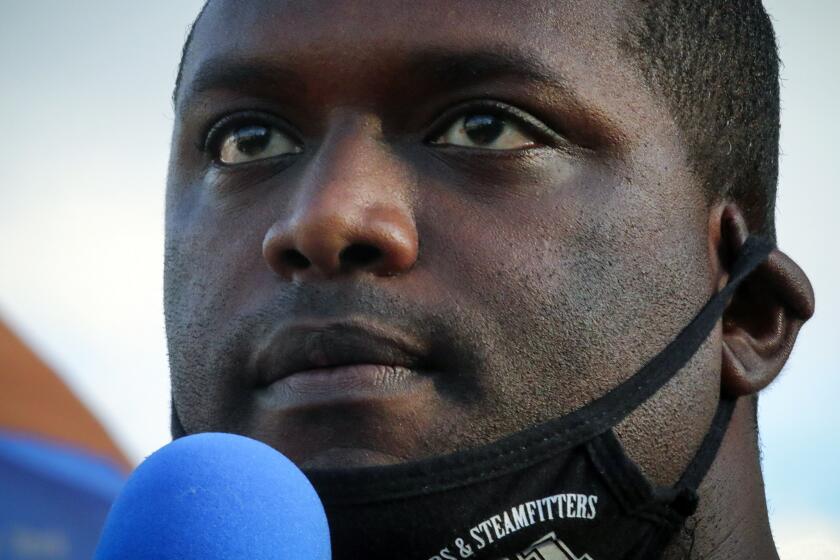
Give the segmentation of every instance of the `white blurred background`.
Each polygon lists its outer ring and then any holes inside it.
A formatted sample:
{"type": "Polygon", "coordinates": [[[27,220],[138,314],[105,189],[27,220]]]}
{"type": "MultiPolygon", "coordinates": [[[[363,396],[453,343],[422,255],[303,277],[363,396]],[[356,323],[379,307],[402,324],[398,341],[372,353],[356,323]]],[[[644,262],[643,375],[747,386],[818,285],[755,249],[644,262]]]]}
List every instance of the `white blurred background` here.
{"type": "MultiPolygon", "coordinates": [[[[7,132],[0,136],[0,315],[53,366],[102,421],[135,462],[168,441],[169,391],[162,310],[163,195],[172,115],[170,95],[187,27],[200,8],[201,0],[122,2],[86,0],[0,0],[0,122],[7,132]]],[[[774,532],[783,560],[840,559],[840,403],[840,267],[836,242],[840,237],[840,172],[836,161],[840,78],[838,72],[840,2],[829,0],[765,0],[779,39],[782,62],[782,151],[778,213],[779,243],[809,274],[817,294],[817,314],[805,328],[784,374],[760,399],[760,427],[767,492],[774,532]]]]}

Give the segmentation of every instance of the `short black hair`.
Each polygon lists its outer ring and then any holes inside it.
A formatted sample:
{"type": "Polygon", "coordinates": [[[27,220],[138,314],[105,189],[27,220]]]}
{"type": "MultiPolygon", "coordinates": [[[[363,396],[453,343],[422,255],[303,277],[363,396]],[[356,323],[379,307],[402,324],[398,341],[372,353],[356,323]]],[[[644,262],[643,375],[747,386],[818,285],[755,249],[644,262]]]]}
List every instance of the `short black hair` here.
{"type": "MultiPolygon", "coordinates": [[[[637,4],[627,27],[628,32],[622,41],[625,50],[636,59],[648,86],[665,100],[687,143],[690,166],[711,201],[728,198],[738,202],[752,231],[775,238],[775,204],[778,174],[780,112],[779,105],[779,62],[776,41],[771,21],[760,0],[636,0],[637,4]]],[[[176,100],[182,77],[183,65],[196,25],[209,4],[207,0],[189,30],[184,44],[173,95],[176,100]]]]}
{"type": "Polygon", "coordinates": [[[778,172],[780,115],[779,100],[779,61],[776,40],[771,21],[760,0],[638,0],[634,16],[630,20],[624,46],[637,60],[648,86],[665,100],[686,141],[692,170],[712,199],[733,199],[741,207],[751,231],[775,238],[774,217],[778,172]]]}

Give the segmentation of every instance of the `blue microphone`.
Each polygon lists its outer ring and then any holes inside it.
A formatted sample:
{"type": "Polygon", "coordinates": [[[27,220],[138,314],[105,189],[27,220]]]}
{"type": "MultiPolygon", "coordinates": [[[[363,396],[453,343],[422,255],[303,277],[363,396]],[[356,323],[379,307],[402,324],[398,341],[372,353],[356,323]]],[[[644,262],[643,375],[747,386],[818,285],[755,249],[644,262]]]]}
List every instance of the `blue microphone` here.
{"type": "Polygon", "coordinates": [[[165,446],[146,459],[131,475],[109,512],[95,555],[95,560],[329,560],[331,556],[328,524],[321,501],[307,478],[291,461],[269,446],[246,437],[221,433],[204,433],[181,438],[165,446]]]}

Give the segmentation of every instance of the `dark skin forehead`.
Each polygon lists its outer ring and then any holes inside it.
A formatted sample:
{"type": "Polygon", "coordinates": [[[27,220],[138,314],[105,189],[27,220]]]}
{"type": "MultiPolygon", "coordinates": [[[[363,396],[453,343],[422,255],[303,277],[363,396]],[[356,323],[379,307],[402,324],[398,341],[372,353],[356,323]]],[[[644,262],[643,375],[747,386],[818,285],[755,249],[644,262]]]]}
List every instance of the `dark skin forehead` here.
{"type": "Polygon", "coordinates": [[[440,95],[455,92],[463,98],[503,93],[506,98],[525,104],[582,146],[627,150],[659,138],[664,146],[679,146],[679,134],[666,115],[665,102],[650,93],[634,61],[621,47],[630,11],[622,2],[606,0],[529,2],[527,11],[503,0],[475,0],[456,2],[387,2],[367,10],[364,3],[332,2],[210,2],[185,57],[181,86],[176,99],[177,110],[197,109],[206,95],[238,97],[246,92],[284,103],[300,120],[309,124],[307,108],[356,106],[400,113],[407,106],[451,103],[440,95]],[[247,32],[232,32],[230,22],[247,32]]]}
{"type": "MultiPolygon", "coordinates": [[[[686,165],[681,137],[662,100],[652,95],[621,43],[628,14],[621,1],[529,2],[527,11],[513,2],[265,2],[255,1],[211,2],[198,24],[185,59],[177,109],[167,215],[169,278],[193,279],[201,270],[206,291],[184,295],[173,282],[168,310],[171,324],[195,325],[202,318],[224,326],[243,309],[260,309],[265,267],[254,250],[274,219],[294,213],[295,196],[312,186],[294,171],[271,179],[283,188],[250,191],[239,199],[197,185],[209,182],[194,148],[214,120],[243,107],[268,110],[291,122],[311,148],[312,176],[332,178],[334,173],[364,173],[364,198],[396,193],[411,209],[419,233],[422,264],[389,284],[332,285],[321,300],[298,285],[301,301],[341,310],[336,302],[381,292],[448,319],[447,325],[495,366],[485,380],[488,409],[447,424],[459,433],[431,434],[426,454],[482,442],[573,409],[605,392],[640,366],[683,326],[713,289],[706,243],[707,204],[686,165]],[[451,107],[474,98],[497,99],[526,110],[562,134],[569,143],[564,148],[527,157],[441,161],[455,173],[428,173],[433,166],[406,145],[423,145],[430,123],[451,107]],[[337,170],[347,154],[317,151],[356,135],[365,137],[351,148],[364,153],[358,168],[337,170]],[[521,392],[530,387],[544,387],[539,407],[526,408],[521,392]],[[526,332],[524,339],[502,350],[500,342],[512,332],[526,332]],[[691,277],[689,294],[674,300],[676,284],[691,277]],[[648,252],[651,239],[664,240],[657,255],[648,252]],[[366,187],[382,183],[384,192],[366,187]],[[501,410],[497,420],[487,410],[501,410]],[[510,411],[496,408],[505,400],[510,411]]],[[[679,449],[659,471],[663,479],[675,477],[699,441],[718,389],[706,381],[699,390],[688,375],[671,388],[670,397],[692,395],[685,411],[700,410],[699,423],[669,428],[670,416],[658,415],[656,402],[650,403],[647,426],[629,428],[630,439],[648,440],[646,464],[662,463],[655,434],[669,430],[679,449]]],[[[187,422],[193,429],[221,427],[206,418],[187,422]]],[[[210,373],[192,373],[192,385],[209,379],[210,373]]],[[[175,336],[178,346],[191,350],[191,344],[175,336]]],[[[208,343],[220,333],[202,332],[208,343]]]]}

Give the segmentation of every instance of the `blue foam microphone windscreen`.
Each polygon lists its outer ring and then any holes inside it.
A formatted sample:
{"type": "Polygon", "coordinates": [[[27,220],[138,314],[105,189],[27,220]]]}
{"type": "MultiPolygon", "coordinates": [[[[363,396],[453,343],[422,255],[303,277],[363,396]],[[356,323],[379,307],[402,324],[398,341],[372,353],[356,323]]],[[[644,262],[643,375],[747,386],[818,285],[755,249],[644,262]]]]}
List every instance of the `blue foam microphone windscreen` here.
{"type": "Polygon", "coordinates": [[[97,549],[95,560],[299,560],[329,560],[331,555],[327,519],[322,505],[314,489],[302,472],[288,459],[267,445],[246,437],[219,433],[204,433],[181,438],[165,446],[146,459],[132,474],[110,510],[97,549]]]}

